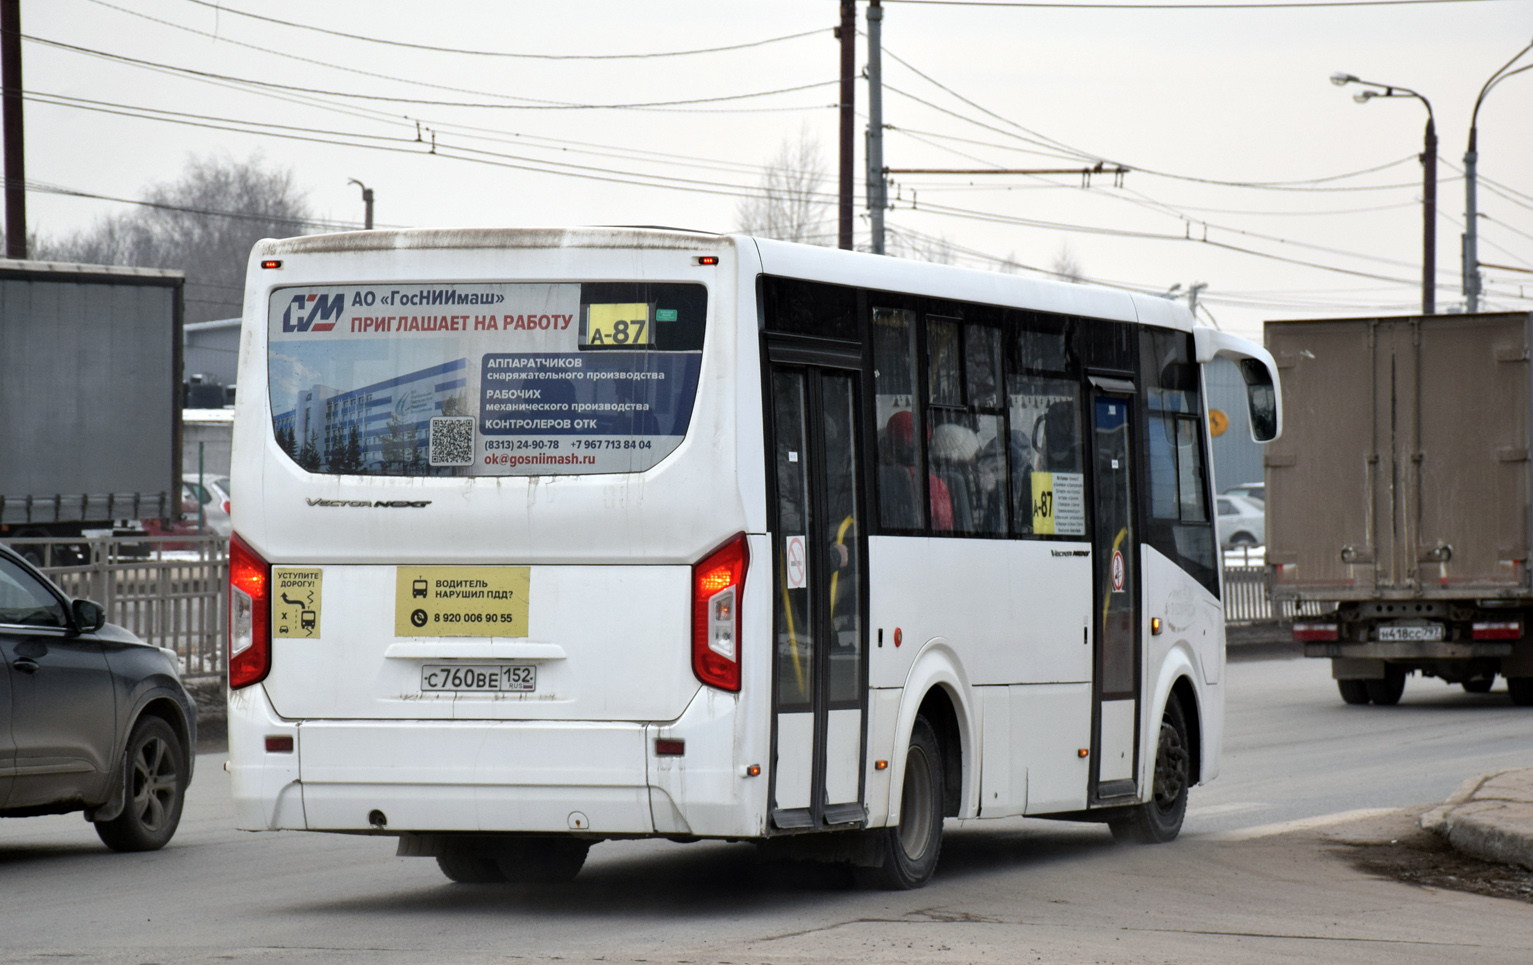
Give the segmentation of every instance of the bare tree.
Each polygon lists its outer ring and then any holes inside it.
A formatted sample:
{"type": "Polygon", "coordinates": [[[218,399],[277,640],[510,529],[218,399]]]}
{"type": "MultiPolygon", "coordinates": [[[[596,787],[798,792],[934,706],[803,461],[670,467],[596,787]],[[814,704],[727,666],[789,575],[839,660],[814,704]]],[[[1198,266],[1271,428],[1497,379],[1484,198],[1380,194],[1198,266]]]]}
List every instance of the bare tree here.
{"type": "Polygon", "coordinates": [[[947,235],[934,236],[915,233],[911,231],[887,228],[886,251],[891,256],[940,264],[953,264],[956,260],[956,252],[951,241],[947,235]]]}
{"type": "Polygon", "coordinates": [[[826,176],[819,143],[808,132],[807,127],[802,129],[796,142],[784,140],[776,156],[768,163],[759,186],[760,195],[740,200],[737,204],[737,220],[741,231],[773,239],[814,244],[830,244],[834,239],[830,226],[830,203],[821,192],[826,176]]]}
{"type": "Polygon", "coordinates": [[[1052,262],[1052,271],[1062,281],[1078,284],[1084,281],[1084,269],[1066,240],[1062,243],[1052,262]]]}
{"type": "Polygon", "coordinates": [[[214,158],[190,158],[178,181],[153,184],[143,193],[144,206],[123,214],[102,218],[92,227],[61,239],[39,238],[32,250],[35,259],[178,269],[187,273],[186,320],[190,322],[238,316],[241,312],[245,267],[253,243],[265,237],[286,237],[311,231],[311,211],[290,170],[265,168],[258,154],[245,161],[214,158]]]}

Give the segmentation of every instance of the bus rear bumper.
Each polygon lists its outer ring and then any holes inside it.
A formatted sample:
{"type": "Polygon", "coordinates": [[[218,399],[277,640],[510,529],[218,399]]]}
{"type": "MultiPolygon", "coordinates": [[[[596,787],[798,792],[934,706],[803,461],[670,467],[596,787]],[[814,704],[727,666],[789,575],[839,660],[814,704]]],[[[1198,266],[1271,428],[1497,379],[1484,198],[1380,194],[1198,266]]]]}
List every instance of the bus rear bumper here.
{"type": "Polygon", "coordinates": [[[284,720],[275,713],[261,686],[237,690],[230,698],[230,765],[237,826],[246,830],[583,833],[596,835],[749,836],[762,834],[762,793],[765,776],[752,780],[731,763],[739,750],[736,698],[703,688],[679,720],[664,724],[638,722],[431,720],[284,720]],[[267,751],[268,737],[289,739],[292,751],[267,751]],[[663,744],[684,746],[684,755],[660,754],[663,744]]]}

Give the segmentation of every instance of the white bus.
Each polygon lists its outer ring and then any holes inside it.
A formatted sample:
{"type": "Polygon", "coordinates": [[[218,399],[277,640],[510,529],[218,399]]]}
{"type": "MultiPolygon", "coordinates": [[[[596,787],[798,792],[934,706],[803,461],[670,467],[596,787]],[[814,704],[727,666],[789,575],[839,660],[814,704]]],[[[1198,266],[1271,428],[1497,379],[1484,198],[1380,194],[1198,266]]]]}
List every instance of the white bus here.
{"type": "Polygon", "coordinates": [[[1263,348],[1203,327],[1166,299],[742,237],[662,229],[376,231],[261,242],[250,259],[234,438],[229,763],[240,827],[397,835],[400,854],[434,857],[454,882],[557,880],[577,874],[592,842],[635,837],[752,839],[789,854],[847,861],[883,887],[919,887],[936,866],[944,820],[1033,815],[1108,822],[1118,836],[1164,842],[1179,833],[1190,785],[1216,776],[1223,726],[1224,633],[1201,364],[1222,353],[1242,360],[1257,436],[1276,436],[1278,379],[1263,348]]]}

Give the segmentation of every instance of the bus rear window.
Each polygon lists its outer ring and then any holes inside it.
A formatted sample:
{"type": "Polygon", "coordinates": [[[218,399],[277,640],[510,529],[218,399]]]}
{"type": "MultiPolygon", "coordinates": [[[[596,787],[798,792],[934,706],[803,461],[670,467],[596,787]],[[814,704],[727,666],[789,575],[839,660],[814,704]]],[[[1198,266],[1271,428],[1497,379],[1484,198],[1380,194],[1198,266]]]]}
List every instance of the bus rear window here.
{"type": "Polygon", "coordinates": [[[309,472],[402,476],[540,475],[644,471],[678,447],[689,426],[698,384],[706,309],[706,289],[698,284],[586,283],[535,284],[461,283],[284,288],[273,292],[269,305],[269,384],[275,437],[289,457],[309,472]]]}

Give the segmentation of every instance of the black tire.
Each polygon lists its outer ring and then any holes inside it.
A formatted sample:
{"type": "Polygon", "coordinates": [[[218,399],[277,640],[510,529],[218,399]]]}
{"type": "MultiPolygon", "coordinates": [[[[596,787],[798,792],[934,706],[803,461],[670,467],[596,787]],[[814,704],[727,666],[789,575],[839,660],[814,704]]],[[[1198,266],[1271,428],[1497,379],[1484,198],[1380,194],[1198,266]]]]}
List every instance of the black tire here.
{"type": "Polygon", "coordinates": [[[1117,841],[1147,844],[1166,843],[1177,837],[1184,821],[1189,789],[1192,781],[1190,745],[1185,719],[1178,697],[1173,694],[1168,699],[1161,724],[1155,761],[1154,778],[1151,799],[1144,804],[1134,807],[1127,817],[1109,822],[1111,832],[1117,841]]]}
{"type": "Polygon", "coordinates": [[[1230,541],[1230,546],[1237,548],[1248,548],[1260,545],[1260,541],[1252,534],[1245,532],[1239,532],[1232,537],[1230,541]]]}
{"type": "Polygon", "coordinates": [[[95,823],[99,838],[111,849],[121,852],[157,851],[170,841],[177,828],[182,811],[187,783],[187,761],[179,738],[169,724],[157,717],[142,717],[134,724],[126,749],[126,797],[122,812],[112,819],[95,823]]]}
{"type": "Polygon", "coordinates": [[[1461,686],[1465,692],[1476,694],[1482,694],[1490,692],[1495,682],[1495,674],[1491,673],[1484,676],[1467,679],[1461,682],[1461,686]]]}
{"type": "Polygon", "coordinates": [[[531,837],[518,840],[514,845],[499,853],[496,860],[503,880],[513,883],[559,883],[571,881],[579,874],[588,855],[591,842],[581,839],[557,836],[544,837],[531,837]]]}
{"type": "Polygon", "coordinates": [[[445,876],[454,882],[462,884],[486,884],[503,883],[507,880],[493,855],[452,851],[437,857],[438,866],[445,876]]]}
{"type": "Polygon", "coordinates": [[[859,883],[888,890],[907,890],[921,887],[930,879],[936,868],[941,846],[945,793],[944,772],[941,750],[932,727],[922,715],[914,721],[903,777],[902,798],[898,826],[875,829],[875,846],[882,860],[880,866],[855,869],[859,883]]]}
{"type": "Polygon", "coordinates": [[[1379,706],[1392,706],[1398,704],[1404,691],[1406,676],[1404,672],[1392,667],[1386,667],[1386,676],[1381,679],[1365,681],[1369,698],[1372,703],[1379,706]]]}
{"type": "Polygon", "coordinates": [[[1341,696],[1345,703],[1351,705],[1366,705],[1371,701],[1365,681],[1352,679],[1338,679],[1336,682],[1341,696]]]}
{"type": "Polygon", "coordinates": [[[1533,677],[1513,677],[1507,679],[1509,695],[1514,705],[1521,706],[1533,706],[1533,677]]]}

